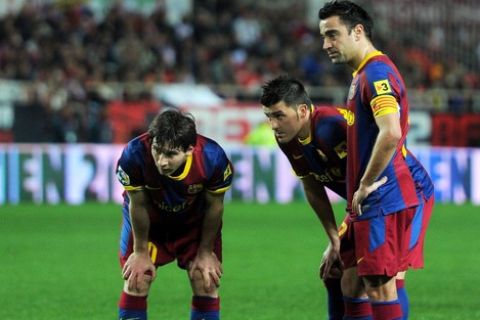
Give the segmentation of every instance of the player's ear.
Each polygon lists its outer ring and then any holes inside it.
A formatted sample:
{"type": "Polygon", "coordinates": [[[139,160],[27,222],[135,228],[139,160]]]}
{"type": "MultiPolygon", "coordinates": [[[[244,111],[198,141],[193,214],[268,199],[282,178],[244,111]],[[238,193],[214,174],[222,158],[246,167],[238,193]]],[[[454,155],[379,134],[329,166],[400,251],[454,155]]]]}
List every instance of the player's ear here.
{"type": "Polygon", "coordinates": [[[194,148],[195,147],[191,145],[186,149],[185,153],[189,154],[189,155],[193,153],[194,148]]]}
{"type": "Polygon", "coordinates": [[[363,32],[364,28],[362,24],[357,24],[354,28],[353,26],[353,31],[355,39],[356,40],[358,41],[362,32],[363,32]]]}
{"type": "Polygon", "coordinates": [[[309,106],[306,104],[300,104],[298,107],[298,113],[300,118],[304,119],[308,117],[309,106]]]}

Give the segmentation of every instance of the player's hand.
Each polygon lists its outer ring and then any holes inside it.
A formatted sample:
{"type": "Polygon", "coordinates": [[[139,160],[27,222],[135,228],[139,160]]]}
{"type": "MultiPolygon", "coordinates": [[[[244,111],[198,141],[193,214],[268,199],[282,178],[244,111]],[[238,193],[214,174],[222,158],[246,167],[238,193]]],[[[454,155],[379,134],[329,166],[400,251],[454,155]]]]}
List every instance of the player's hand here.
{"type": "Polygon", "coordinates": [[[324,280],[328,278],[341,278],[344,269],[344,265],[341,259],[339,248],[334,248],[330,243],[329,245],[323,254],[322,260],[321,261],[320,268],[319,272],[320,278],[324,280]]]}
{"type": "Polygon", "coordinates": [[[362,202],[373,192],[377,190],[378,188],[386,183],[388,179],[386,176],[382,177],[382,178],[370,185],[365,185],[361,183],[357,191],[354,193],[352,201],[352,210],[360,216],[363,214],[361,206],[362,206],[362,202]]]}
{"type": "Polygon", "coordinates": [[[154,265],[151,260],[150,256],[148,252],[142,253],[133,252],[129,257],[124,266],[122,270],[122,274],[123,278],[127,281],[128,291],[139,292],[145,287],[145,282],[149,282],[153,281],[156,276],[156,270],[154,265]]]}
{"type": "Polygon", "coordinates": [[[192,262],[189,268],[189,275],[190,279],[194,279],[194,272],[198,270],[202,275],[204,290],[207,292],[212,292],[216,288],[220,287],[220,280],[223,274],[222,266],[215,253],[211,252],[199,252],[195,258],[192,262]]]}

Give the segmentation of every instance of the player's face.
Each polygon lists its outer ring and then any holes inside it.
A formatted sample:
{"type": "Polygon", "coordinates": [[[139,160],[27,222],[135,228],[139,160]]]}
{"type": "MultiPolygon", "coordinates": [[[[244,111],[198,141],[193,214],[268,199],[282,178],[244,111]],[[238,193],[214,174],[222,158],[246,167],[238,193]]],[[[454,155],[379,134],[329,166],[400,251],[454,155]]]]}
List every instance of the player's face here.
{"type": "Polygon", "coordinates": [[[307,118],[306,113],[307,106],[303,104],[299,106],[297,110],[288,106],[282,101],[281,101],[269,107],[263,106],[263,111],[266,116],[278,142],[281,143],[287,143],[299,136],[300,132],[304,127],[307,118]]]}
{"type": "Polygon", "coordinates": [[[192,154],[193,147],[189,147],[186,151],[179,149],[163,148],[158,146],[159,145],[152,144],[151,151],[154,161],[158,170],[161,175],[171,175],[177,171],[186,161],[188,156],[192,154]]]}
{"type": "Polygon", "coordinates": [[[325,50],[333,64],[349,63],[355,53],[354,45],[356,41],[354,32],[348,30],[346,25],[342,22],[338,16],[332,16],[328,18],[321,20],[319,24],[320,34],[323,39],[323,50],[325,50]]]}

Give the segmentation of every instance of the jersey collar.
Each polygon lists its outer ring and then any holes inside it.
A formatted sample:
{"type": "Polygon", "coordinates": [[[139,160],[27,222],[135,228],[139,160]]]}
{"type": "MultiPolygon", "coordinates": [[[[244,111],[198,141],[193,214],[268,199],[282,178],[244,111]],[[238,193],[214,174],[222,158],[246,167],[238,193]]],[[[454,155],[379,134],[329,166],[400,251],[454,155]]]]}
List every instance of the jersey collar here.
{"type": "MultiPolygon", "coordinates": [[[[303,145],[308,145],[312,140],[312,135],[310,130],[309,133],[308,137],[307,137],[303,139],[298,138],[298,141],[303,145]]],[[[315,108],[313,104],[311,104],[310,107],[310,118],[314,117],[313,116],[313,113],[315,108]]]]}
{"type": "Polygon", "coordinates": [[[170,178],[177,181],[182,180],[187,176],[192,166],[193,154],[189,154],[191,155],[188,155],[186,161],[183,172],[180,175],[176,176],[167,176],[170,178]]]}
{"type": "Polygon", "coordinates": [[[312,141],[312,137],[310,133],[309,136],[304,139],[300,139],[299,137],[298,141],[303,145],[307,145],[312,141]]]}
{"type": "Polygon", "coordinates": [[[360,70],[364,67],[371,58],[382,55],[384,54],[381,51],[377,50],[370,53],[366,56],[365,57],[362,61],[359,66],[353,73],[353,77],[355,77],[360,70]]]}

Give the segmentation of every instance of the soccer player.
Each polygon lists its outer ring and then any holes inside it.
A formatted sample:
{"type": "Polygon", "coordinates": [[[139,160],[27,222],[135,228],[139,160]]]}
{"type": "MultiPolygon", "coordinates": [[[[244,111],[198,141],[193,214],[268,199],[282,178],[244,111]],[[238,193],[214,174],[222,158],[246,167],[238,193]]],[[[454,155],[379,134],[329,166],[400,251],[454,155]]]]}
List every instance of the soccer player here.
{"type": "Polygon", "coordinates": [[[388,57],[374,47],[372,40],[373,21],[365,10],[351,1],[330,1],[319,10],[319,27],[324,49],[334,64],[346,64],[354,70],[353,78],[347,100],[350,122],[347,129],[347,208],[349,214],[349,236],[354,247],[354,255],[343,261],[345,267],[342,278],[342,288],[348,311],[345,319],[361,319],[370,317],[361,300],[365,293],[370,298],[373,320],[402,319],[402,310],[398,300],[394,275],[409,267],[418,268],[423,265],[422,249],[417,240],[424,235],[426,226],[421,230],[422,217],[417,211],[430,211],[433,204],[433,187],[415,182],[414,178],[420,169],[409,168],[410,157],[405,142],[408,129],[408,104],[404,82],[396,67],[388,57]],[[381,187],[376,188],[379,181],[386,182],[381,187]],[[423,202],[419,198],[419,188],[422,192],[423,202]]]}
{"type": "MultiPolygon", "coordinates": [[[[346,183],[345,179],[347,162],[346,141],[347,124],[353,120],[347,110],[339,108],[319,107],[314,108],[302,84],[296,79],[283,76],[272,80],[264,85],[261,100],[264,112],[274,132],[279,146],[289,160],[296,174],[301,178],[308,201],[324,225],[330,240],[329,246],[325,253],[321,268],[321,275],[324,280],[328,295],[328,311],[330,320],[339,320],[344,318],[344,303],[340,286],[340,278],[342,269],[341,254],[342,259],[347,259],[355,253],[348,237],[349,215],[338,229],[338,238],[331,204],[325,192],[325,186],[334,191],[339,195],[346,198],[346,183]]],[[[418,185],[427,185],[431,187],[431,183],[425,170],[412,155],[408,153],[409,166],[412,170],[418,185]]],[[[422,210],[418,216],[423,219],[422,223],[427,225],[429,218],[429,212],[425,212],[425,218],[422,210]]],[[[365,295],[362,300],[364,308],[370,310],[370,305],[365,295]]],[[[406,290],[398,288],[398,294],[406,298],[406,290]]],[[[397,283],[403,283],[403,273],[398,276],[397,283]]],[[[408,308],[408,302],[405,298],[402,302],[402,307],[408,308]]],[[[376,182],[375,187],[380,187],[385,181],[376,182]]],[[[419,246],[423,246],[423,236],[418,240],[419,246]]],[[[419,198],[422,199],[422,191],[419,187],[419,198]]]]}
{"type": "Polygon", "coordinates": [[[192,116],[173,110],[168,110],[156,116],[150,125],[147,132],[130,141],[123,151],[117,166],[117,177],[125,188],[120,246],[120,261],[124,280],[124,285],[119,304],[119,319],[147,319],[147,297],[151,283],[155,280],[156,268],[176,260],[179,267],[187,271],[193,294],[190,320],[219,320],[219,300],[218,289],[222,272],[221,232],[224,194],[231,185],[233,174],[232,166],[223,149],[214,141],[196,133],[196,127],[192,116]]]}
{"type": "Polygon", "coordinates": [[[329,319],[334,320],[342,319],[344,310],[339,278],[341,274],[342,264],[340,253],[340,241],[333,210],[324,187],[327,187],[346,199],[345,177],[346,173],[346,129],[347,123],[342,109],[322,107],[314,107],[303,85],[298,80],[283,76],[274,79],[264,85],[260,101],[264,112],[274,133],[278,145],[287,157],[296,175],[301,178],[307,200],[321,222],[329,239],[329,249],[325,253],[323,265],[336,267],[337,275],[324,280],[328,295],[328,307],[329,319]]]}

